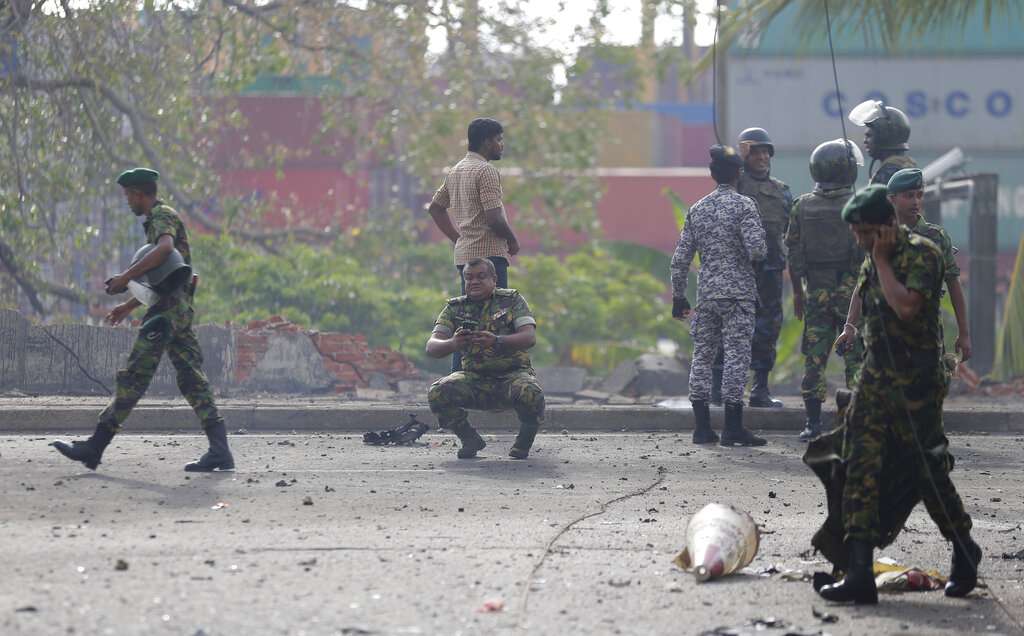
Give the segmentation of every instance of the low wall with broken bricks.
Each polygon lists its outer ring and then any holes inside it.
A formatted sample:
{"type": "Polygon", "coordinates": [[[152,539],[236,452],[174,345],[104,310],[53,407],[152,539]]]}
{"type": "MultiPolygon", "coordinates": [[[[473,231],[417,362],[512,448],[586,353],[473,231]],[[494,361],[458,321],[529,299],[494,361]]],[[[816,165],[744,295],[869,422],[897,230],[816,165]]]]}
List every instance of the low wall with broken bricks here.
{"type": "MultiPolygon", "coordinates": [[[[419,372],[405,356],[385,348],[371,348],[363,335],[306,331],[276,315],[265,321],[254,321],[245,326],[199,325],[197,331],[204,355],[204,369],[214,386],[221,389],[286,393],[349,393],[360,387],[379,386],[419,377],[419,372]]],[[[107,394],[106,390],[90,376],[113,391],[116,371],[124,366],[137,333],[133,328],[75,324],[42,326],[34,324],[16,311],[0,310],[0,389],[42,394],[107,394]]],[[[165,355],[151,385],[149,394],[174,394],[178,392],[173,366],[165,355]]]]}

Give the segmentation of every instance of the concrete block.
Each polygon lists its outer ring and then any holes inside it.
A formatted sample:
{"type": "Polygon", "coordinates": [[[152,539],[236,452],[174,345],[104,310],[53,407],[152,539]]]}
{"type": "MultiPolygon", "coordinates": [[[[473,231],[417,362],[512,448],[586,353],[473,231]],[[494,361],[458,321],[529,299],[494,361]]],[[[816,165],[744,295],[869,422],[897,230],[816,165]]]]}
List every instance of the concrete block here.
{"type": "Polygon", "coordinates": [[[591,400],[599,402],[604,402],[609,400],[613,395],[604,392],[590,389],[591,390],[583,390],[575,394],[575,398],[583,400],[591,400]]]}
{"type": "Polygon", "coordinates": [[[689,369],[677,358],[654,354],[644,354],[636,360],[636,376],[624,392],[633,396],[644,395],[678,395],[683,394],[687,391],[689,369]]]}
{"type": "Polygon", "coordinates": [[[627,360],[618,365],[599,387],[599,390],[611,394],[621,394],[633,381],[637,375],[636,360],[627,360]]]}
{"type": "Polygon", "coordinates": [[[331,388],[336,381],[327,371],[320,353],[307,335],[301,333],[275,332],[268,337],[268,347],[265,354],[259,360],[245,384],[250,389],[285,393],[296,392],[322,392],[331,388]]]}
{"type": "Polygon", "coordinates": [[[578,367],[546,367],[537,369],[538,379],[545,393],[555,395],[572,395],[582,390],[586,377],[586,370],[578,367]]]}

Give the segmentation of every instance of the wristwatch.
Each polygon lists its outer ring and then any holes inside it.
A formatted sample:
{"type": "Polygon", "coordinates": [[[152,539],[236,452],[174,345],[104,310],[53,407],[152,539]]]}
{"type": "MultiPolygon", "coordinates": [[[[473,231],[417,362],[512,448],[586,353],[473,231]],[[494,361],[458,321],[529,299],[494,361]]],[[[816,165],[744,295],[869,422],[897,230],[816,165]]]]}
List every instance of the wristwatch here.
{"type": "Polygon", "coordinates": [[[501,349],[503,346],[504,341],[504,337],[501,335],[497,335],[496,338],[495,345],[495,349],[501,349]]]}

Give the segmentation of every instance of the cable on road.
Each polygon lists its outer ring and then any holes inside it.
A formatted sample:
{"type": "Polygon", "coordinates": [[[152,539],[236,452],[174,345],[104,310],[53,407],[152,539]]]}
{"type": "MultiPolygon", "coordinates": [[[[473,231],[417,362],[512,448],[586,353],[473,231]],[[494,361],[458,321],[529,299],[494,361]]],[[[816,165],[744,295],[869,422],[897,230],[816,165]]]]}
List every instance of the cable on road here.
{"type": "Polygon", "coordinates": [[[562,526],[546,545],[541,556],[532,569],[527,578],[521,602],[519,626],[525,628],[524,624],[527,614],[529,597],[533,583],[537,574],[544,565],[554,546],[565,534],[578,524],[588,519],[604,514],[612,505],[635,497],[644,495],[660,485],[664,481],[667,471],[664,467],[659,467],[657,471],[657,479],[643,488],[635,490],[600,504],[599,509],[582,515],[562,526]]]}

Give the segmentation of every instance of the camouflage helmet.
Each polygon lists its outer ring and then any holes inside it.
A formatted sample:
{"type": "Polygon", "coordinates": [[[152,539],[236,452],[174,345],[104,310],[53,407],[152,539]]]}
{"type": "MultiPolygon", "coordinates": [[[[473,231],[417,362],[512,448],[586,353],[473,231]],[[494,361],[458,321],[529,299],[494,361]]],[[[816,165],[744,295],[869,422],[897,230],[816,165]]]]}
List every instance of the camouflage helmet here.
{"type": "Polygon", "coordinates": [[[745,129],[741,132],[737,139],[737,143],[741,156],[745,159],[751,148],[759,146],[766,146],[769,150],[770,156],[774,156],[775,152],[774,145],[765,129],[757,127],[753,127],[745,129]]]}
{"type": "Polygon", "coordinates": [[[812,178],[821,190],[832,190],[853,185],[856,181],[858,173],[858,166],[864,166],[863,155],[858,146],[852,141],[839,138],[819,144],[810,155],[809,167],[812,178]]]}
{"type": "Polygon", "coordinates": [[[886,106],[881,100],[868,100],[858,105],[850,112],[849,120],[856,125],[869,127],[872,132],[871,150],[909,150],[908,143],[911,131],[908,117],[901,110],[894,107],[886,106]]]}

